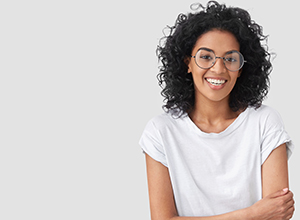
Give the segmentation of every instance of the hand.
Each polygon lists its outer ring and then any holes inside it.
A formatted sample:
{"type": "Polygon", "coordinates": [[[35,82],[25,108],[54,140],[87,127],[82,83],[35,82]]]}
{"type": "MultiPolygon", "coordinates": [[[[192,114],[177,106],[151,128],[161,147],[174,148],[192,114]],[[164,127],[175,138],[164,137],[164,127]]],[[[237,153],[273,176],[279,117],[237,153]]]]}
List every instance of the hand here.
{"type": "Polygon", "coordinates": [[[288,220],[292,218],[294,211],[294,206],[293,193],[286,188],[286,189],[281,190],[267,196],[256,203],[250,207],[249,207],[251,215],[253,216],[253,219],[266,220],[288,220]]]}

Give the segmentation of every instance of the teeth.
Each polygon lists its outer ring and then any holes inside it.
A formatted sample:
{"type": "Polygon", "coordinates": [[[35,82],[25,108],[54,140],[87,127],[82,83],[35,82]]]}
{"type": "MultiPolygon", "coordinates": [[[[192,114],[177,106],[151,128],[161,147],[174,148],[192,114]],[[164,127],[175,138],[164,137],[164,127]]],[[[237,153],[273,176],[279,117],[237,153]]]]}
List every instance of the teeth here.
{"type": "Polygon", "coordinates": [[[206,80],[213,85],[218,85],[216,86],[221,85],[225,83],[225,80],[221,80],[208,78],[206,80]]]}

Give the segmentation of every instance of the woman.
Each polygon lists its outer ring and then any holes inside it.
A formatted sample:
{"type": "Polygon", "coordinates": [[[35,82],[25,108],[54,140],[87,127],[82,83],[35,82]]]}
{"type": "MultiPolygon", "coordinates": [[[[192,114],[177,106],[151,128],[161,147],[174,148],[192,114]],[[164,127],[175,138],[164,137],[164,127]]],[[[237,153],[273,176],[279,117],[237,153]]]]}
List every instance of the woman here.
{"type": "Polygon", "coordinates": [[[166,103],[164,107],[167,112],[149,121],[140,140],[140,144],[146,156],[149,195],[152,220],[225,219],[290,219],[294,211],[293,193],[289,191],[287,161],[293,148],[292,142],[285,130],[279,114],[271,108],[261,104],[268,91],[269,81],[268,77],[271,70],[270,55],[260,43],[265,39],[261,27],[251,20],[250,15],[245,10],[229,7],[211,0],[205,8],[201,6],[199,12],[186,15],[180,14],[164,44],[158,47],[158,55],[162,63],[158,77],[166,103]]]}

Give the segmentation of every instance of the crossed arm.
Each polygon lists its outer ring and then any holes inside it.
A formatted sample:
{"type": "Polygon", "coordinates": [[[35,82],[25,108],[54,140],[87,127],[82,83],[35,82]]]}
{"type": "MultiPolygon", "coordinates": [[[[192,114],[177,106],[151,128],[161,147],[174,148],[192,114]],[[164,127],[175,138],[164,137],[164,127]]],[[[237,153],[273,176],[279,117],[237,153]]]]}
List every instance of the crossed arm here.
{"type": "Polygon", "coordinates": [[[288,189],[289,185],[288,180],[288,168],[286,150],[286,145],[284,144],[273,150],[273,151],[262,166],[262,183],[263,199],[259,201],[250,207],[221,215],[206,217],[179,217],[176,210],[172,187],[168,171],[168,169],[160,163],[156,161],[146,154],[147,173],[150,203],[151,217],[152,220],[228,220],[242,219],[247,220],[272,220],[287,220],[292,217],[294,210],[294,205],[293,194],[288,189]]]}

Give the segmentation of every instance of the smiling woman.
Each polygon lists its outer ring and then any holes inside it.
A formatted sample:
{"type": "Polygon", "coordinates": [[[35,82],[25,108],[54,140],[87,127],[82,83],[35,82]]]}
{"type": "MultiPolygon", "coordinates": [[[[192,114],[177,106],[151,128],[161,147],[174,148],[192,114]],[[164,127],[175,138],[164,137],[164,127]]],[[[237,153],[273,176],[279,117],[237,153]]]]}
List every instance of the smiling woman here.
{"type": "Polygon", "coordinates": [[[259,25],[252,21],[248,12],[242,9],[230,7],[211,1],[206,8],[202,6],[200,11],[186,15],[179,15],[169,36],[165,37],[165,43],[158,48],[158,55],[162,63],[158,77],[166,103],[165,107],[166,113],[156,117],[149,121],[140,140],[140,144],[146,156],[148,182],[151,214],[153,220],[224,219],[290,219],[294,211],[293,193],[289,190],[287,161],[293,150],[293,143],[285,130],[280,116],[276,111],[262,103],[268,91],[269,81],[268,77],[271,70],[270,55],[261,43],[265,38],[259,25]]]}

